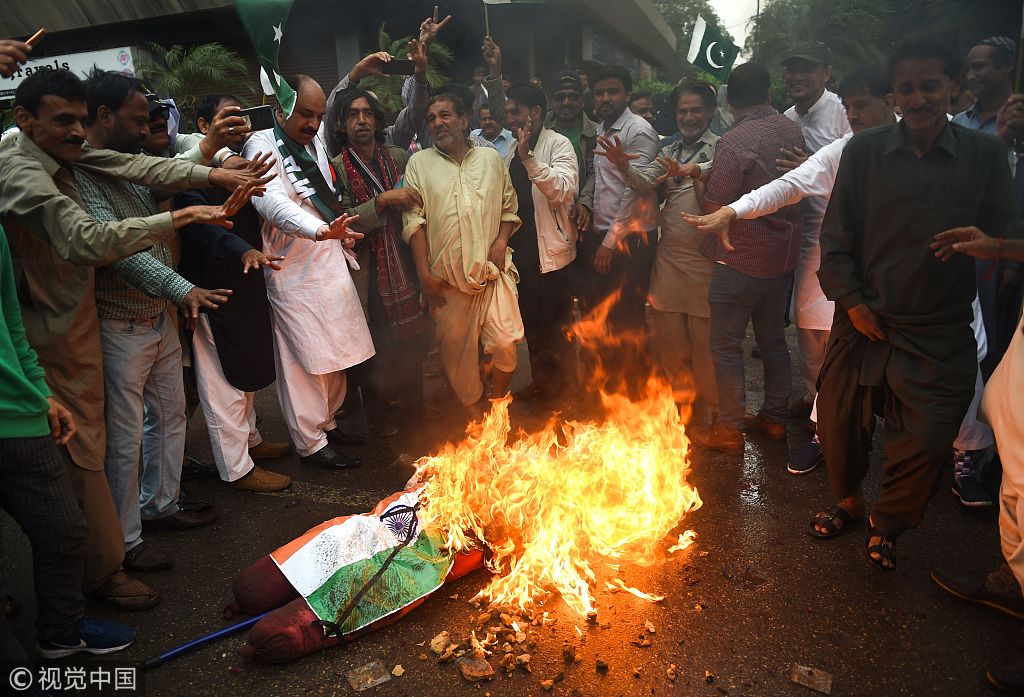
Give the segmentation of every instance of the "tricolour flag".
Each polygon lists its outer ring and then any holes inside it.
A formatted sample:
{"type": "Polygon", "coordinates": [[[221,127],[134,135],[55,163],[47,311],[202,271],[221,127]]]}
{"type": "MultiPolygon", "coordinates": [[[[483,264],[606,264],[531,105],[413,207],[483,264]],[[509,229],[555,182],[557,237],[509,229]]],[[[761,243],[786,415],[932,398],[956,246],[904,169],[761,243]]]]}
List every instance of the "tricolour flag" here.
{"type": "Polygon", "coordinates": [[[295,103],[296,95],[295,90],[283,79],[278,70],[280,48],[286,22],[294,0],[235,0],[236,10],[252,42],[261,66],[261,82],[267,94],[273,94],[277,99],[286,117],[290,115],[295,103]]]}
{"type": "Polygon", "coordinates": [[[738,56],[740,49],[727,39],[716,28],[709,26],[702,16],[698,16],[694,28],[687,59],[690,63],[722,81],[726,81],[738,56]]]}
{"type": "Polygon", "coordinates": [[[453,558],[443,547],[443,537],[422,525],[417,506],[419,491],[406,491],[382,500],[371,513],[338,518],[325,522],[272,553],[272,557],[286,578],[302,596],[320,620],[336,623],[354,598],[381,568],[393,551],[398,550],[381,577],[373,583],[341,625],[341,634],[348,634],[401,610],[440,587],[452,566],[453,558]]]}

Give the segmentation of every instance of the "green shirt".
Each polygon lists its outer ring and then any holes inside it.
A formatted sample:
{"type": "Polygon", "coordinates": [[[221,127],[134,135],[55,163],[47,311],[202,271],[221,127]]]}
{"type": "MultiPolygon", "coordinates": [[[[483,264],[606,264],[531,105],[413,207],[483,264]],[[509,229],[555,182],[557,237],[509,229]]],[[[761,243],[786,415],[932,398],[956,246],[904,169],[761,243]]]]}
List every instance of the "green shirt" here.
{"type": "Polygon", "coordinates": [[[50,432],[47,416],[50,391],[45,382],[45,373],[39,365],[36,354],[29,344],[26,335],[16,290],[10,252],[6,235],[0,226],[0,438],[18,438],[47,436],[50,432]]]}

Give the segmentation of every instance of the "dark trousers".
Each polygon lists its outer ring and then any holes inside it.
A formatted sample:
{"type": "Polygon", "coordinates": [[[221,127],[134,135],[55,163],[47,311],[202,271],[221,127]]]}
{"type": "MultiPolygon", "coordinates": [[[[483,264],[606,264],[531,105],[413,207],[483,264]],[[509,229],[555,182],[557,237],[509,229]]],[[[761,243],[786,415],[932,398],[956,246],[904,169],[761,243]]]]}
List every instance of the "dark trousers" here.
{"type": "Polygon", "coordinates": [[[572,265],[542,274],[536,264],[517,266],[520,276],[518,287],[519,305],[529,350],[532,377],[535,385],[554,394],[574,391],[576,384],[576,368],[573,353],[573,347],[568,337],[568,332],[572,322],[572,292],[570,286],[570,276],[572,265]]]}
{"type": "Polygon", "coordinates": [[[85,560],[86,524],[60,452],[49,436],[40,437],[0,439],[0,506],[10,514],[30,540],[33,563],[33,578],[38,607],[37,618],[37,635],[40,640],[52,640],[67,637],[84,614],[82,590],[85,560]]]}
{"type": "Polygon", "coordinates": [[[709,289],[710,323],[709,345],[713,359],[719,396],[719,420],[727,427],[737,430],[743,429],[746,409],[745,392],[745,370],[742,344],[748,323],[752,322],[757,343],[762,355],[764,370],[764,399],[761,413],[768,420],[783,424],[787,419],[792,386],[790,356],[785,336],[785,316],[792,279],[792,272],[768,279],[750,277],[726,265],[715,264],[709,289]]]}
{"type": "Polygon", "coordinates": [[[886,342],[870,342],[853,328],[844,312],[838,310],[818,383],[817,430],[828,469],[831,493],[837,501],[857,493],[866,474],[877,415],[886,420],[882,441],[885,454],[880,495],[871,508],[872,520],[885,536],[893,538],[921,523],[926,507],[950,467],[952,444],[974,393],[970,369],[955,369],[959,362],[971,367],[971,340],[965,348],[965,361],[937,361],[931,366],[926,359],[886,342]]]}
{"type": "Polygon", "coordinates": [[[657,230],[642,234],[630,234],[613,258],[609,274],[599,274],[593,266],[594,257],[604,238],[605,231],[584,232],[578,243],[578,256],[574,263],[574,292],[580,301],[584,318],[617,292],[618,296],[607,309],[606,326],[611,341],[596,347],[584,346],[583,365],[589,387],[603,387],[611,391],[635,395],[641,392],[651,371],[647,340],[645,307],[657,245],[657,230]]]}

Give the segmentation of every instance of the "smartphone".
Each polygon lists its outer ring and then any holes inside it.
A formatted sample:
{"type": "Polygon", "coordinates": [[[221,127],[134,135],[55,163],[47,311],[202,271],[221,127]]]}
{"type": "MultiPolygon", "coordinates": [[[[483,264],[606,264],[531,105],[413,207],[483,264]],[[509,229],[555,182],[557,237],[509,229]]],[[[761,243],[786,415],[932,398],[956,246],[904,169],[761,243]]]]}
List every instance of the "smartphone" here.
{"type": "Polygon", "coordinates": [[[237,115],[243,117],[252,132],[274,128],[274,119],[272,107],[267,105],[246,109],[236,112],[237,115]]]}
{"type": "Polygon", "coordinates": [[[381,64],[382,73],[386,75],[413,75],[415,70],[415,64],[413,60],[407,59],[395,59],[381,64]]]}

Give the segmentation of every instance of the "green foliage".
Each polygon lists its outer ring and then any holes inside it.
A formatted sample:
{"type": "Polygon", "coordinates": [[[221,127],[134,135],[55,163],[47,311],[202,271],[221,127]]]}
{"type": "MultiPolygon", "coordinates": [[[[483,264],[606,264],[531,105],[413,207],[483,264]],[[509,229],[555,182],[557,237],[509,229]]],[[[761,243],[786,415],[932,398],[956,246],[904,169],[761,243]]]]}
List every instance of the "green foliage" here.
{"type": "Polygon", "coordinates": [[[661,94],[670,93],[675,87],[674,83],[667,82],[653,79],[642,79],[634,83],[633,88],[633,92],[648,92],[655,96],[661,94]]]}
{"type": "Polygon", "coordinates": [[[752,59],[765,65],[775,74],[781,74],[781,60],[797,42],[815,40],[826,44],[832,51],[834,72],[841,75],[863,64],[882,64],[886,47],[881,46],[879,40],[885,28],[886,0],[846,0],[840,3],[833,0],[770,0],[754,24],[750,37],[752,59]]]}
{"type": "MultiPolygon", "coordinates": [[[[659,70],[659,78],[674,84],[682,77],[698,77],[702,79],[709,79],[709,75],[691,65],[685,58],[689,47],[694,24],[698,15],[703,16],[708,25],[721,31],[730,41],[734,41],[733,37],[722,27],[720,18],[707,0],[654,0],[655,5],[668,25],[673,30],[677,41],[676,62],[659,70]]],[[[718,80],[710,79],[714,84],[718,80]]]]}
{"type": "Polygon", "coordinates": [[[973,0],[764,0],[760,17],[755,20],[748,43],[754,60],[767,66],[773,75],[773,97],[780,100],[783,96],[781,59],[796,42],[816,39],[831,47],[833,58],[834,78],[838,80],[853,69],[864,64],[885,65],[888,54],[897,42],[911,33],[923,31],[944,32],[963,54],[980,39],[995,34],[1018,37],[1021,23],[1021,0],[987,0],[983,4],[973,0]]]}
{"type": "MultiPolygon", "coordinates": [[[[373,76],[362,81],[364,87],[374,92],[383,106],[394,116],[403,108],[401,93],[406,76],[395,76],[373,76]]],[[[433,42],[428,48],[428,58],[427,79],[431,87],[439,87],[448,81],[443,71],[454,61],[454,54],[450,48],[439,42],[433,42]]],[[[409,36],[393,39],[387,32],[384,25],[381,25],[378,35],[378,50],[387,52],[393,56],[404,58],[408,52],[408,45],[415,37],[409,36]]]]}
{"type": "Polygon", "coordinates": [[[255,93],[251,84],[251,73],[249,65],[238,53],[217,42],[193,45],[189,49],[177,44],[166,48],[154,43],[147,44],[153,58],[143,56],[137,62],[137,74],[163,96],[173,97],[183,114],[191,114],[201,93],[213,90],[231,92],[241,98],[245,96],[252,97],[255,93]],[[240,85],[247,85],[240,90],[245,94],[238,94],[240,85]]]}

